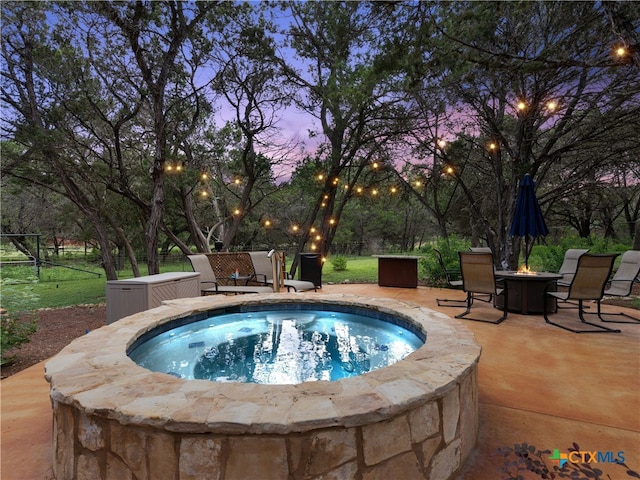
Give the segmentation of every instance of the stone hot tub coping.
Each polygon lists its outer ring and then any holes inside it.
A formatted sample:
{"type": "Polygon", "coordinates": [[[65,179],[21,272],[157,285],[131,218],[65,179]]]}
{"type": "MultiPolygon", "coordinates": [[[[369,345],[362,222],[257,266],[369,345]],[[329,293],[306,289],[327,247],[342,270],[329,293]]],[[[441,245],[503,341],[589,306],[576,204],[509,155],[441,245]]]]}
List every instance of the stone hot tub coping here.
{"type": "MultiPolygon", "coordinates": [[[[127,317],[90,333],[74,341],[46,364],[46,378],[52,387],[50,393],[54,410],[54,438],[56,442],[57,473],[76,470],[79,460],[71,461],[65,449],[76,449],[75,455],[86,459],[87,450],[99,451],[115,434],[100,439],[71,441],[63,431],[74,425],[94,425],[92,431],[123,428],[140,430],[146,436],[150,430],[173,435],[209,434],[234,438],[259,434],[288,436],[335,429],[351,431],[355,428],[396,422],[398,418],[413,419],[417,411],[432,403],[436,411],[434,421],[439,425],[437,434],[441,442],[431,455],[454,456],[453,470],[470,454],[477,434],[477,368],[481,350],[472,333],[458,321],[426,308],[402,301],[336,294],[281,294],[214,296],[166,301],[163,306],[127,317]],[[333,305],[353,305],[396,315],[423,331],[427,337],[424,345],[397,363],[359,376],[333,381],[308,382],[294,385],[271,385],[236,383],[219,383],[206,380],[184,380],[168,374],[153,372],[139,366],[126,355],[127,349],[143,334],[166,322],[223,307],[284,302],[333,305]]],[[[412,430],[410,443],[417,443],[416,435],[412,430]]],[[[99,472],[109,471],[107,467],[97,466],[99,472]]]]}

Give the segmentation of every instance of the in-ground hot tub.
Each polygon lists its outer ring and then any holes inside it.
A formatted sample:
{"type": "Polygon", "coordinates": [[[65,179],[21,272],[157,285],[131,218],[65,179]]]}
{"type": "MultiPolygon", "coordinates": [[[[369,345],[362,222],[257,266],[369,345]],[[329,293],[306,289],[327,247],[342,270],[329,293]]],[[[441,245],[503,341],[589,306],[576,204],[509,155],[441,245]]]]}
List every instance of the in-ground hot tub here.
{"type": "Polygon", "coordinates": [[[46,377],[50,382],[54,416],[54,470],[56,478],[191,479],[297,479],[360,478],[367,479],[408,478],[449,479],[471,452],[477,438],[477,363],[481,352],[471,333],[460,323],[434,311],[402,301],[342,295],[271,294],[230,297],[207,297],[169,301],[163,306],[122,319],[73,342],[46,365],[46,377]],[[290,385],[264,385],[249,383],[220,383],[207,380],[185,380],[169,374],[152,372],[137,365],[127,355],[127,350],[151,330],[171,322],[222,307],[293,303],[362,308],[391,314],[426,334],[426,344],[397,363],[362,375],[334,381],[316,381],[290,385]]]}

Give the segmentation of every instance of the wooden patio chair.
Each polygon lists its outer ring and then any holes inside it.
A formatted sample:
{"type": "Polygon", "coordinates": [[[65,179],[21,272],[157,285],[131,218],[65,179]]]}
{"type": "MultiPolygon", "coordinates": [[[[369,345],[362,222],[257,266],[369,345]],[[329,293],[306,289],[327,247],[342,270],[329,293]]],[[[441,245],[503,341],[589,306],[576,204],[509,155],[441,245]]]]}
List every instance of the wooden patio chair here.
{"type": "Polygon", "coordinates": [[[214,294],[224,294],[231,293],[235,294],[254,293],[273,293],[273,288],[265,286],[251,286],[247,285],[241,286],[233,286],[219,285],[212,266],[207,256],[203,254],[188,255],[187,257],[191,264],[194,271],[200,273],[201,295],[214,294]]]}
{"type": "Polygon", "coordinates": [[[466,311],[456,316],[458,318],[497,324],[501,323],[507,317],[508,295],[506,283],[500,279],[496,279],[494,267],[493,256],[491,253],[476,252],[459,252],[463,290],[467,293],[466,306],[466,311]],[[473,301],[475,295],[489,295],[493,297],[504,293],[504,304],[501,318],[494,321],[468,317],[472,307],[473,301]],[[502,282],[502,289],[497,285],[502,282]]]}
{"type": "MultiPolygon", "coordinates": [[[[640,282],[640,251],[632,250],[628,250],[622,255],[620,264],[614,275],[608,283],[609,288],[604,291],[604,296],[627,297],[631,295],[634,284],[640,282]]],[[[640,323],[640,318],[635,317],[626,313],[620,312],[621,313],[605,314],[608,316],[620,316],[630,319],[627,321],[622,321],[610,320],[601,315],[602,321],[612,323],[640,323]]]]}
{"type": "Polygon", "coordinates": [[[578,316],[582,323],[597,328],[595,329],[574,329],[562,324],[553,322],[548,318],[547,301],[543,301],[544,309],[543,313],[546,323],[577,333],[620,333],[620,330],[612,329],[605,326],[589,322],[585,319],[585,315],[597,315],[599,319],[603,320],[601,316],[601,302],[607,282],[611,273],[617,254],[592,254],[584,253],[579,258],[576,271],[566,292],[548,291],[552,286],[551,282],[545,289],[544,293],[545,297],[552,296],[562,301],[572,301],[577,302],[578,316]],[[596,301],[597,307],[597,312],[585,312],[584,300],[596,301]]]}

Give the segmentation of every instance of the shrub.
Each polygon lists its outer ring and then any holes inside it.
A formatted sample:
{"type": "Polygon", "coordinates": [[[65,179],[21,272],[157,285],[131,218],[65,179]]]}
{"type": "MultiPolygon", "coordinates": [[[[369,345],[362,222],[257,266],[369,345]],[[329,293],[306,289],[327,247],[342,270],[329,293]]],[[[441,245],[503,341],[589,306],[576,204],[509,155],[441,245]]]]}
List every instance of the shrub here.
{"type": "Polygon", "coordinates": [[[334,270],[337,271],[343,271],[347,270],[347,261],[346,257],[342,256],[337,256],[333,258],[331,262],[334,270]]]}
{"type": "Polygon", "coordinates": [[[38,296],[33,292],[32,288],[15,288],[15,283],[11,279],[3,278],[0,281],[0,307],[4,310],[0,317],[1,327],[1,331],[0,342],[1,346],[0,365],[6,365],[15,360],[15,355],[11,355],[11,350],[20,346],[28,342],[30,337],[37,329],[37,321],[36,316],[32,309],[34,305],[38,300],[38,296]],[[27,319],[22,319],[25,315],[27,319]]]}
{"type": "Polygon", "coordinates": [[[429,245],[420,248],[420,253],[426,256],[419,261],[420,277],[425,279],[427,285],[437,287],[442,287],[446,286],[446,280],[441,267],[432,249],[440,250],[447,269],[459,269],[459,262],[458,251],[470,249],[470,241],[461,239],[453,234],[448,239],[440,238],[437,239],[429,245]]]}

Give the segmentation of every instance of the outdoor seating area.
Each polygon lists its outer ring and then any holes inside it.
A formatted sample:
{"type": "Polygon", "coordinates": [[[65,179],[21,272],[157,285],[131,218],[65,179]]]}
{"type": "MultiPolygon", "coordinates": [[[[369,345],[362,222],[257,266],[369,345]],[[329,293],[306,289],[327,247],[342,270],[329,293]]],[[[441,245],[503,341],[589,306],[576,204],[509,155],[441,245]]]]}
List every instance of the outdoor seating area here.
{"type": "MultiPolygon", "coordinates": [[[[479,365],[479,440],[469,461],[462,468],[457,480],[495,480],[501,478],[507,461],[518,461],[516,456],[502,453],[524,443],[541,450],[566,452],[575,443],[587,451],[623,452],[629,469],[639,470],[640,407],[640,327],[621,323],[619,335],[591,335],[576,337],[573,333],[556,328],[544,322],[542,316],[510,313],[507,321],[498,326],[481,322],[464,322],[483,349],[479,365]]],[[[42,363],[2,381],[2,448],[3,470],[19,473],[15,479],[51,479],[52,431],[49,386],[44,379],[42,363]]],[[[446,291],[434,288],[401,289],[367,284],[325,285],[322,292],[373,296],[410,302],[451,315],[451,310],[438,307],[437,300],[446,291]]],[[[600,463],[596,466],[614,478],[626,478],[624,467],[611,463],[600,463]]],[[[474,306],[474,315],[480,318],[495,318],[495,308],[490,304],[481,302],[474,306]]],[[[571,322],[576,312],[565,308],[556,315],[558,321],[571,322]]],[[[622,312],[631,314],[635,311],[609,305],[602,305],[603,314],[622,312]]],[[[465,294],[461,291],[446,290],[447,295],[464,301],[465,294]]],[[[549,466],[555,463],[544,454],[542,458],[549,466]]]]}
{"type": "MultiPolygon", "coordinates": [[[[187,257],[193,268],[194,272],[200,273],[201,295],[214,294],[232,294],[255,293],[272,293],[273,287],[250,285],[246,281],[244,285],[221,285],[212,267],[208,257],[202,253],[198,255],[191,255],[187,257]]],[[[248,281],[251,277],[247,277],[248,281]]]]}
{"type": "Polygon", "coordinates": [[[438,307],[466,307],[465,311],[455,317],[468,320],[478,320],[468,316],[475,300],[488,301],[503,312],[497,320],[481,319],[480,321],[499,324],[512,312],[528,315],[542,314],[546,323],[577,333],[620,333],[620,329],[607,327],[603,323],[640,323],[640,319],[627,313],[602,314],[600,305],[604,296],[626,297],[632,294],[634,284],[640,282],[640,251],[629,250],[623,253],[618,267],[612,277],[617,254],[590,254],[588,249],[570,249],[566,251],[559,272],[506,271],[496,270],[495,261],[490,249],[486,247],[476,247],[466,251],[458,252],[460,270],[448,268],[440,250],[433,250],[449,287],[463,290],[467,295],[466,300],[436,298],[438,307]],[[580,323],[573,327],[553,321],[549,315],[557,313],[559,308],[574,310],[580,323]],[[586,315],[595,315],[600,324],[587,321],[586,315]],[[585,305],[585,301],[594,302],[595,311],[588,311],[590,306],[585,305]],[[450,280],[456,275],[460,275],[461,280],[450,280]],[[569,306],[558,306],[558,302],[569,306]]]}
{"type": "Polygon", "coordinates": [[[275,291],[274,284],[274,272],[279,270],[282,282],[281,286],[288,291],[301,291],[316,290],[315,283],[307,281],[290,279],[284,269],[284,261],[282,254],[274,252],[280,259],[279,267],[274,270],[274,264],[268,251],[256,251],[254,252],[222,252],[192,255],[188,256],[194,272],[199,272],[203,295],[212,294],[268,293],[275,291]]]}

